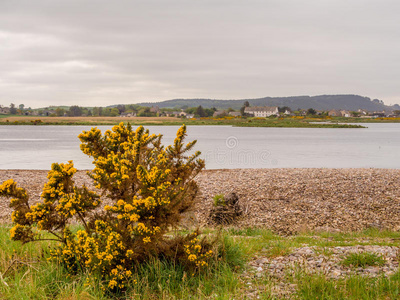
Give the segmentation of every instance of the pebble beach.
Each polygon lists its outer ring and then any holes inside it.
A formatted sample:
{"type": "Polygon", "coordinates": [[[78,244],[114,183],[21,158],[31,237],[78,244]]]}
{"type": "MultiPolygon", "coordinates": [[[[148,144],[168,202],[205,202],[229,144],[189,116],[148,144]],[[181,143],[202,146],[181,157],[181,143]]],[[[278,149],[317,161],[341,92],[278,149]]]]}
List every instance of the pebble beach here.
{"type": "MultiPolygon", "coordinates": [[[[400,170],[394,169],[228,169],[224,170],[205,170],[195,177],[201,190],[195,210],[195,225],[207,226],[207,219],[213,203],[213,197],[218,194],[226,195],[231,192],[235,192],[239,197],[239,203],[243,211],[243,216],[232,226],[245,227],[259,227],[268,228],[277,234],[288,235],[310,231],[322,231],[341,232],[358,231],[369,228],[400,230],[400,170]]],[[[47,170],[0,170],[0,182],[12,178],[21,186],[27,189],[32,203],[39,201],[42,188],[46,180],[47,170]]],[[[3,197],[0,201],[0,223],[10,223],[11,210],[8,206],[8,200],[3,197]]],[[[91,179],[87,176],[86,171],[78,171],[75,177],[76,184],[92,186],[91,179]]]]}

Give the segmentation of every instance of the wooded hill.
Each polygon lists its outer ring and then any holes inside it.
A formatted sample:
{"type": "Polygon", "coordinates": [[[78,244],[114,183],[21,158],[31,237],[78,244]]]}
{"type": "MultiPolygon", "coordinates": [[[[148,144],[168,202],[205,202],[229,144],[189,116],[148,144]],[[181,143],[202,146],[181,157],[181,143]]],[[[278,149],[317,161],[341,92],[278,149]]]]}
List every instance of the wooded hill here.
{"type": "Polygon", "coordinates": [[[204,108],[210,108],[214,107],[218,109],[223,109],[232,108],[237,110],[240,109],[245,101],[249,102],[251,106],[276,106],[280,107],[287,106],[293,110],[313,108],[317,110],[321,110],[325,111],[333,109],[342,109],[352,111],[360,109],[371,111],[396,110],[400,109],[400,105],[386,106],[382,101],[377,99],[371,100],[370,98],[357,95],[320,95],[318,96],[304,96],[282,97],[267,97],[255,99],[227,100],[199,99],[176,99],[159,102],[152,102],[138,103],[138,105],[145,106],[158,106],[161,108],[174,108],[176,109],[188,107],[196,107],[200,105],[204,108]]]}

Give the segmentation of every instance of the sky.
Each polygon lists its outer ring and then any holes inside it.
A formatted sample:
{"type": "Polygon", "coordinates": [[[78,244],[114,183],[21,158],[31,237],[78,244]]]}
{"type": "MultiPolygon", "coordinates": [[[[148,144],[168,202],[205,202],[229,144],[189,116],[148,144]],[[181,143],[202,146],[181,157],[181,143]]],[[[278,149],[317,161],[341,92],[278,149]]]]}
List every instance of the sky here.
{"type": "Polygon", "coordinates": [[[399,19],[400,1],[396,0],[221,0],[131,0],[127,1],[79,0],[0,0],[0,105],[7,106],[12,102],[34,108],[55,105],[101,106],[159,101],[178,98],[238,99],[277,96],[336,94],[355,94],[382,100],[387,104],[400,104],[400,24],[399,19]]]}

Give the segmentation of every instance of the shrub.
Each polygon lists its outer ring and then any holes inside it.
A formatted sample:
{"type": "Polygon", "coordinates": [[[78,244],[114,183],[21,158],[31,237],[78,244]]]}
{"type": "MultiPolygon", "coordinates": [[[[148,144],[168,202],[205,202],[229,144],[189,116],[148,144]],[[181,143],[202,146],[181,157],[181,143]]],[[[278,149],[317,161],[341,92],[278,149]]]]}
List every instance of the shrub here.
{"type": "Polygon", "coordinates": [[[188,210],[193,204],[199,189],[193,179],[204,167],[204,161],[199,159],[200,151],[189,156],[188,151],[193,150],[196,140],[185,145],[186,127],[182,126],[178,131],[173,144],[167,147],[161,145],[161,135],[152,135],[141,126],[135,131],[128,125],[122,123],[103,133],[96,127],[79,135],[82,151],[93,158],[94,170],[88,172],[100,194],[90,190],[86,186],[78,187],[74,184],[73,177],[76,171],[71,160],[66,164],[53,163],[41,196],[43,201],[30,207],[28,194],[11,179],[0,185],[0,196],[12,197],[10,205],[14,209],[12,216],[14,226],[11,230],[11,238],[26,243],[50,238],[58,243],[51,252],[52,257],[61,263],[72,273],[83,271],[105,280],[109,290],[123,289],[131,276],[133,267],[151,257],[161,256],[178,260],[197,270],[207,264],[207,259],[212,255],[211,244],[198,238],[199,232],[173,238],[166,236],[167,231],[178,225],[182,213],[188,210]],[[74,232],[69,225],[72,220],[78,221],[83,229],[74,232]],[[102,206],[102,198],[107,198],[109,205],[102,206]]]}
{"type": "Polygon", "coordinates": [[[42,123],[44,122],[40,119],[35,119],[37,120],[33,120],[29,121],[34,125],[37,125],[42,123]]]}

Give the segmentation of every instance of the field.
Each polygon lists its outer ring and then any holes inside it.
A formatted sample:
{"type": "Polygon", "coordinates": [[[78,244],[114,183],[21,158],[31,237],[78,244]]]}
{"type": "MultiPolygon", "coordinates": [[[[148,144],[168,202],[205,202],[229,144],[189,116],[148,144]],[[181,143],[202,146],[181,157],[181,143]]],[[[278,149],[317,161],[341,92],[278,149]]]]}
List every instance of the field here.
{"type": "Polygon", "coordinates": [[[0,124],[7,123],[16,123],[31,124],[38,120],[43,121],[39,124],[50,124],[65,125],[94,124],[92,125],[102,124],[106,125],[111,124],[117,124],[120,122],[129,122],[137,124],[145,123],[146,124],[161,124],[167,121],[172,122],[181,120],[182,119],[171,117],[54,117],[32,116],[12,116],[0,115],[0,124]]]}
{"type": "Polygon", "coordinates": [[[276,235],[267,230],[250,228],[244,229],[228,228],[220,232],[213,229],[204,229],[205,233],[211,235],[218,234],[222,236],[227,254],[198,275],[187,274],[181,267],[159,260],[150,261],[143,266],[134,267],[135,272],[131,283],[126,291],[113,295],[102,292],[101,283],[97,282],[93,285],[88,285],[86,275],[68,275],[62,266],[47,260],[48,256],[49,242],[41,242],[40,248],[36,243],[23,245],[9,240],[8,225],[1,225],[0,230],[0,299],[175,299],[398,299],[400,295],[400,274],[398,270],[400,238],[400,232],[368,230],[362,232],[345,234],[325,232],[319,233],[310,232],[286,237],[276,235]]]}
{"type": "Polygon", "coordinates": [[[0,125],[113,125],[122,122],[129,122],[134,125],[176,125],[180,126],[184,123],[187,125],[219,125],[245,127],[285,127],[308,128],[361,128],[364,126],[358,125],[353,125],[345,124],[353,121],[348,120],[325,118],[309,118],[299,117],[269,118],[235,118],[231,117],[217,118],[186,119],[171,117],[56,117],[14,116],[0,115],[0,125]]]}

